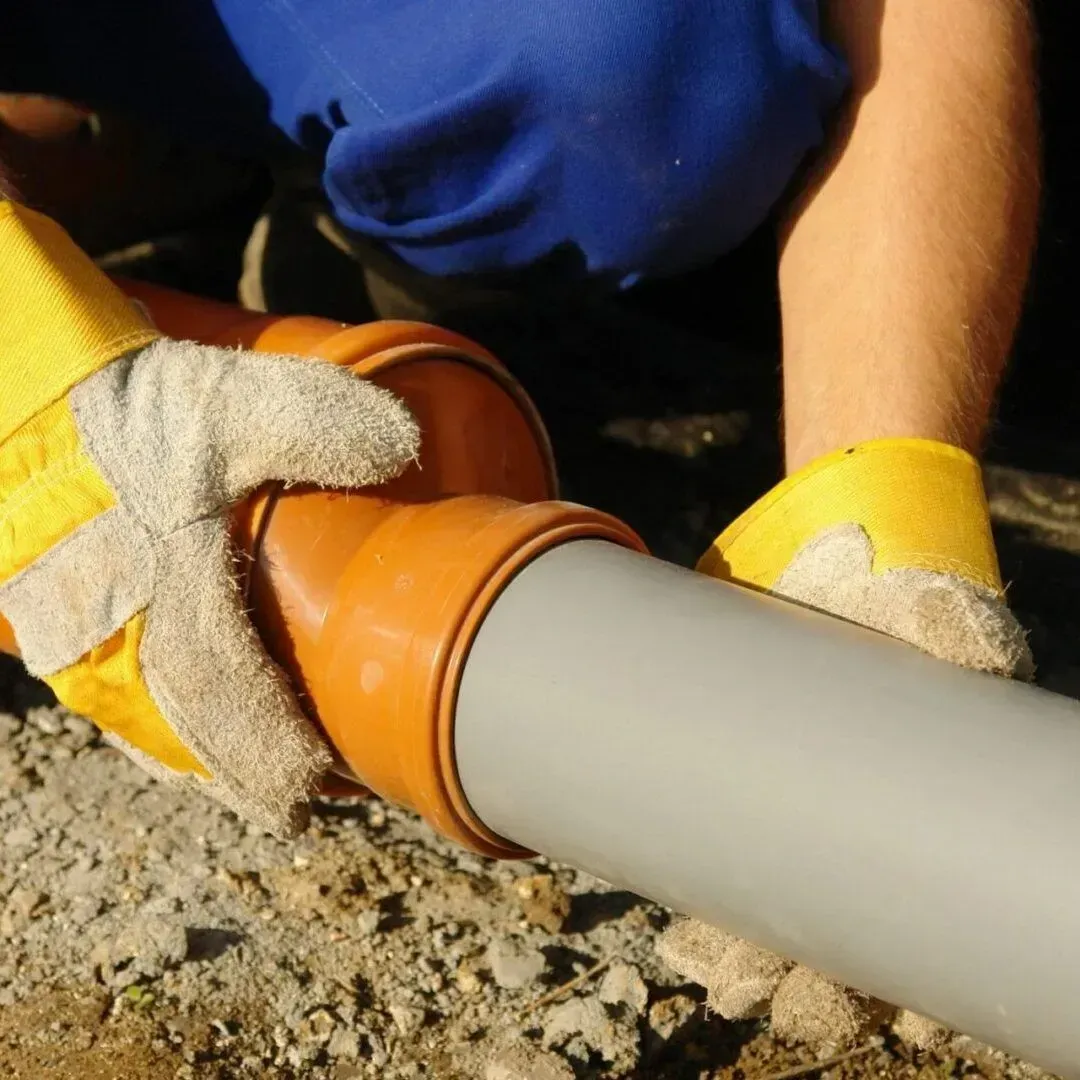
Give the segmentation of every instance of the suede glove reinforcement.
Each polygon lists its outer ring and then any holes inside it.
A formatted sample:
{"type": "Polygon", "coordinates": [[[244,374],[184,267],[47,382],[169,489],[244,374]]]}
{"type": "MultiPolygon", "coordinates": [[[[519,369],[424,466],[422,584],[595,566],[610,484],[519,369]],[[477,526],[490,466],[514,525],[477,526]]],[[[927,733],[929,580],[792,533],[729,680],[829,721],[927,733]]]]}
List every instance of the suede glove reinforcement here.
{"type": "Polygon", "coordinates": [[[210,347],[163,338],[52,221],[9,201],[0,204],[0,383],[0,612],[11,623],[28,670],[47,681],[64,704],[96,721],[116,743],[152,772],[211,793],[260,827],[285,837],[304,827],[310,793],[330,762],[329,751],[305,717],[279,669],[268,659],[243,609],[229,536],[229,507],[268,479],[352,488],[388,480],[417,456],[418,430],[408,411],[393,395],[329,363],[210,347]]]}
{"type": "MultiPolygon", "coordinates": [[[[918,439],[888,439],[861,444],[824,457],[781,483],[722,532],[698,565],[704,572],[784,597],[889,634],[938,657],[968,667],[1009,676],[1029,677],[1033,668],[1024,633],[1005,604],[978,462],[952,446],[918,439]]],[[[924,1047],[947,1034],[933,1022],[875,1001],[820,974],[694,919],[675,921],[658,944],[660,956],[678,973],[708,988],[708,1005],[727,1018],[744,1018],[771,1012],[775,1034],[821,1047],[843,1047],[889,1019],[898,1035],[924,1047]]]]}

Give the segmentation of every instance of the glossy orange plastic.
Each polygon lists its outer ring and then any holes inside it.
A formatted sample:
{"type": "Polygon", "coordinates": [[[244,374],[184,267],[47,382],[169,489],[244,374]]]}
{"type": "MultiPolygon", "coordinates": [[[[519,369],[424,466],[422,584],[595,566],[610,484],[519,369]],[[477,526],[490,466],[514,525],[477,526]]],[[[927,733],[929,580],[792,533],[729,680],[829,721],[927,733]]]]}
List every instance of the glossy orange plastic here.
{"type": "MultiPolygon", "coordinates": [[[[489,353],[460,335],[421,323],[385,322],[352,327],[322,319],[267,316],[145,285],[123,282],[129,293],[145,303],[159,326],[168,336],[320,358],[347,365],[404,398],[424,431],[420,460],[394,482],[358,493],[267,487],[238,508],[234,521],[237,543],[252,555],[246,588],[254,620],[268,650],[291,677],[302,701],[340,755],[337,773],[422,814],[438,831],[479,852],[496,857],[520,857],[524,852],[492,833],[470,810],[455,770],[452,723],[460,677],[475,632],[502,588],[524,564],[555,544],[581,537],[603,538],[642,551],[643,545],[627,526],[595,510],[556,501],[553,458],[542,422],[523,390],[489,353]]],[[[0,619],[0,647],[11,650],[10,632],[0,619]]]]}
{"type": "Polygon", "coordinates": [[[1,616],[0,618],[0,651],[2,651],[17,656],[19,651],[15,637],[11,627],[1,616]]]}

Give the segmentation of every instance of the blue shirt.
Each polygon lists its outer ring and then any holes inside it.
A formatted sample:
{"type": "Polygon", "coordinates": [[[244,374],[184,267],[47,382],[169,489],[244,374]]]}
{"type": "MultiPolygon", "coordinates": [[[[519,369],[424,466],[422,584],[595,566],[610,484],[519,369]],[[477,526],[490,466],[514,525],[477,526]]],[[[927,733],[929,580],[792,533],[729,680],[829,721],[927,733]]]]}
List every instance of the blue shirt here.
{"type": "Polygon", "coordinates": [[[827,121],[847,85],[844,63],[820,38],[816,0],[201,0],[126,0],[40,0],[10,6],[14,21],[0,46],[0,86],[58,93],[153,116],[183,135],[256,148],[272,126],[322,157],[324,187],[341,223],[385,244],[423,271],[441,275],[521,268],[551,256],[563,257],[568,271],[627,285],[644,275],[669,274],[704,263],[737,245],[768,216],[808,153],[821,143],[827,121]]]}

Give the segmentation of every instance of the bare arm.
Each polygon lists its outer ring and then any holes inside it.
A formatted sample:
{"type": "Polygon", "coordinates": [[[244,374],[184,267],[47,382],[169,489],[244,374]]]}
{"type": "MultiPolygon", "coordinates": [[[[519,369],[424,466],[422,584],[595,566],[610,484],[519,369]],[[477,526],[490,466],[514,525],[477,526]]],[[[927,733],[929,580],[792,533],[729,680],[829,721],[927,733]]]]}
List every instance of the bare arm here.
{"type": "Polygon", "coordinates": [[[832,139],[781,232],[780,286],[784,343],[785,431],[788,470],[794,470],[823,453],[860,440],[896,436],[932,437],[975,451],[981,442],[1016,325],[1034,241],[1039,185],[1038,145],[1031,30],[1024,0],[822,0],[827,32],[845,54],[854,74],[851,98],[832,139]]]}

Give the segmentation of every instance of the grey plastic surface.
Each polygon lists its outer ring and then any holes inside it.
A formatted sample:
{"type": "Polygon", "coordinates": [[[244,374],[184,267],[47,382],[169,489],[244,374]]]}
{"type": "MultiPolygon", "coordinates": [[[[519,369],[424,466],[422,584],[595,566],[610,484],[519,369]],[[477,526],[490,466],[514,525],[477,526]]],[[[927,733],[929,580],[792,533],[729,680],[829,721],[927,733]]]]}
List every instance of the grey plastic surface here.
{"type": "Polygon", "coordinates": [[[1053,694],[951,667],[875,633],[597,541],[572,541],[541,556],[514,580],[489,612],[468,659],[456,712],[458,770],[470,803],[485,823],[504,836],[681,911],[701,917],[893,1003],[904,1005],[1064,1075],[1080,1076],[1080,704],[1053,694]]]}

